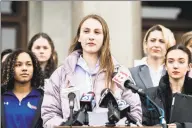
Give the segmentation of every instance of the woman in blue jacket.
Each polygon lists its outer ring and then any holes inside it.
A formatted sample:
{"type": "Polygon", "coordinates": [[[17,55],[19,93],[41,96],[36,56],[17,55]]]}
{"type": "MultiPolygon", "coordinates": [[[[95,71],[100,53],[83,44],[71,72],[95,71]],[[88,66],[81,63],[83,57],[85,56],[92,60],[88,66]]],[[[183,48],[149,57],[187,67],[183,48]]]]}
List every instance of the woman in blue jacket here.
{"type": "Polygon", "coordinates": [[[42,120],[40,115],[41,105],[43,97],[43,90],[40,88],[44,86],[44,81],[40,66],[37,59],[33,53],[29,51],[20,50],[16,50],[11,54],[9,56],[4,63],[5,63],[4,67],[2,71],[1,92],[1,105],[2,103],[1,110],[1,127],[4,128],[42,128],[42,120]]]}

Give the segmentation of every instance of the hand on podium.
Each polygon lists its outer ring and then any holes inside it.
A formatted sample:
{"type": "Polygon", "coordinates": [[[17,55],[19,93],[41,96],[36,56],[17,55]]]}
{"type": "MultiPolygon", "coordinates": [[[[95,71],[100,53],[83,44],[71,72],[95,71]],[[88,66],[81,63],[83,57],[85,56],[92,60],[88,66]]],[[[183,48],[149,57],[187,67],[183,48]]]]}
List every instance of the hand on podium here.
{"type": "Polygon", "coordinates": [[[177,128],[177,125],[174,123],[170,123],[172,124],[167,124],[168,128],[177,128]]]}

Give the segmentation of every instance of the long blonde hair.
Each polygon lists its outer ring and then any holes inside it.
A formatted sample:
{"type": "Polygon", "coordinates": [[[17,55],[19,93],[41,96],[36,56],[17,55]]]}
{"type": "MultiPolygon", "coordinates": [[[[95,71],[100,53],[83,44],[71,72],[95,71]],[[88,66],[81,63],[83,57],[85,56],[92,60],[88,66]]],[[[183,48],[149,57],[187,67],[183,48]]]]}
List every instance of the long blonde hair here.
{"type": "Polygon", "coordinates": [[[148,38],[151,32],[156,31],[154,30],[160,31],[162,32],[164,40],[166,44],[166,49],[167,49],[172,46],[176,44],[176,42],[174,36],[174,35],[171,31],[171,30],[163,26],[163,25],[162,25],[159,24],[155,25],[150,28],[149,28],[144,37],[143,42],[143,49],[145,54],[147,54],[146,48],[147,48],[146,44],[147,45],[148,38]]]}
{"type": "Polygon", "coordinates": [[[106,70],[106,80],[105,87],[113,89],[114,83],[113,85],[112,79],[112,75],[114,71],[114,66],[110,49],[110,40],[109,29],[107,24],[105,20],[101,17],[97,15],[93,14],[89,15],[87,15],[87,16],[83,18],[78,27],[78,29],[75,37],[69,49],[69,54],[76,50],[82,50],[81,43],[78,41],[80,34],[81,27],[82,25],[86,20],[91,18],[96,20],[100,22],[102,26],[104,38],[103,39],[103,44],[100,50],[99,49],[100,63],[100,70],[106,70]]]}

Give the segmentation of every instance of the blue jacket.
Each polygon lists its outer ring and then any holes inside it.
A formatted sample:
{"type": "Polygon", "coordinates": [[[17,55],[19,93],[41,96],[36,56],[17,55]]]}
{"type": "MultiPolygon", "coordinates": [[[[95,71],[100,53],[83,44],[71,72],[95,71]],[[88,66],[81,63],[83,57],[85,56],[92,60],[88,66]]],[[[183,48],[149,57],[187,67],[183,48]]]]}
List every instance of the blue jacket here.
{"type": "MultiPolygon", "coordinates": [[[[37,107],[37,110],[36,111],[34,120],[32,122],[31,128],[43,128],[42,123],[43,123],[41,117],[41,106],[43,99],[44,91],[41,89],[37,89],[40,93],[41,95],[39,103],[37,107]]],[[[6,91],[5,86],[2,86],[1,89],[1,126],[2,128],[6,128],[5,120],[5,116],[3,115],[5,115],[4,110],[3,95],[6,91]]]]}

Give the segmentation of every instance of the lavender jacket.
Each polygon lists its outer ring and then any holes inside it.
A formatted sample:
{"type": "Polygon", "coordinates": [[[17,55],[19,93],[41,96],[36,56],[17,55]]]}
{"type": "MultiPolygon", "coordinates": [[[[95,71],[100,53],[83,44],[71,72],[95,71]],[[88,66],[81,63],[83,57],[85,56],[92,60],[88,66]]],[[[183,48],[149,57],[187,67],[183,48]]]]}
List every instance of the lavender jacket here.
{"type": "MultiPolygon", "coordinates": [[[[75,86],[74,82],[76,79],[74,76],[75,69],[77,62],[78,59],[80,55],[79,51],[75,51],[69,55],[65,60],[63,64],[58,68],[55,71],[50,78],[50,79],[45,82],[44,95],[44,97],[41,110],[41,114],[43,121],[43,126],[46,128],[52,128],[52,127],[60,125],[61,123],[66,121],[69,116],[70,112],[68,98],[68,96],[63,94],[63,92],[67,90],[70,85],[75,86]]],[[[115,92],[115,96],[123,99],[131,106],[131,110],[130,115],[139,121],[142,122],[142,115],[141,102],[138,94],[134,93],[130,90],[126,90],[122,87],[116,86],[115,92]]],[[[98,103],[100,98],[100,94],[101,92],[105,87],[105,70],[103,70],[96,74],[98,75],[93,76],[95,80],[94,87],[94,92],[96,96],[96,105],[98,108],[98,103]]],[[[116,68],[120,66],[113,58],[113,62],[116,68]]],[[[78,108],[74,108],[74,110],[78,110],[78,108]]]]}

